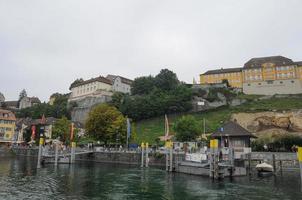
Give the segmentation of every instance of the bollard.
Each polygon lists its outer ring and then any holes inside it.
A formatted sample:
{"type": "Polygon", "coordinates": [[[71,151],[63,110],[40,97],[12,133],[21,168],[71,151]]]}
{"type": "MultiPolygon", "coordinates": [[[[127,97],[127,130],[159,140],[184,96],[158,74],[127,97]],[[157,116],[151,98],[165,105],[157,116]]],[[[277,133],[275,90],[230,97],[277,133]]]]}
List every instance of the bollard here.
{"type": "Polygon", "coordinates": [[[216,179],[217,177],[218,179],[218,171],[216,170],[220,170],[218,168],[218,140],[216,139],[212,139],[214,140],[210,140],[210,172],[209,176],[216,179]]]}
{"type": "Polygon", "coordinates": [[[145,146],[144,143],[141,143],[141,167],[144,167],[144,150],[145,146]]]}
{"type": "Polygon", "coordinates": [[[172,172],[173,170],[173,148],[171,145],[170,147],[169,151],[170,149],[170,155],[169,157],[170,161],[170,165],[169,163],[170,167],[170,170],[168,171],[172,172]]]}
{"type": "Polygon", "coordinates": [[[76,144],[77,143],[73,142],[71,144],[71,158],[70,162],[71,164],[75,162],[75,152],[76,144]]]}
{"type": "Polygon", "coordinates": [[[145,165],[147,168],[149,165],[149,159],[148,155],[149,151],[149,145],[147,142],[145,148],[146,148],[146,152],[145,165]]]}
{"type": "Polygon", "coordinates": [[[56,141],[55,146],[55,166],[57,166],[58,162],[58,144],[56,141]]]}
{"type": "Polygon", "coordinates": [[[301,184],[301,188],[302,186],[302,147],[298,147],[298,158],[300,170],[301,184]]]}
{"type": "Polygon", "coordinates": [[[43,135],[42,134],[40,135],[39,144],[38,159],[37,164],[37,168],[41,168],[41,164],[42,150],[42,146],[44,142],[43,135]]]}

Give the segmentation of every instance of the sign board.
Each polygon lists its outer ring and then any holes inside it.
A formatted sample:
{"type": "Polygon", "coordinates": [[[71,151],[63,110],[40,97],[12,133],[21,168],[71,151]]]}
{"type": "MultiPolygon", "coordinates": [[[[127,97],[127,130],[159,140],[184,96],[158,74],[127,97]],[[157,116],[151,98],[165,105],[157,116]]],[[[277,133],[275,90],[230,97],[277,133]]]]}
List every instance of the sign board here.
{"type": "Polygon", "coordinates": [[[205,102],[201,101],[197,102],[197,105],[200,106],[204,106],[205,104],[205,102]]]}
{"type": "Polygon", "coordinates": [[[218,148],[218,140],[216,139],[212,139],[214,140],[210,140],[210,148],[218,148]]]}
{"type": "Polygon", "coordinates": [[[207,160],[207,155],[205,154],[191,153],[193,154],[186,154],[185,160],[188,161],[195,162],[199,162],[199,163],[203,161],[207,160]]]}
{"type": "Polygon", "coordinates": [[[298,147],[298,158],[299,162],[302,162],[302,147],[298,147]]]}
{"type": "Polygon", "coordinates": [[[171,141],[166,141],[165,146],[167,148],[172,148],[173,145],[171,141]]]}

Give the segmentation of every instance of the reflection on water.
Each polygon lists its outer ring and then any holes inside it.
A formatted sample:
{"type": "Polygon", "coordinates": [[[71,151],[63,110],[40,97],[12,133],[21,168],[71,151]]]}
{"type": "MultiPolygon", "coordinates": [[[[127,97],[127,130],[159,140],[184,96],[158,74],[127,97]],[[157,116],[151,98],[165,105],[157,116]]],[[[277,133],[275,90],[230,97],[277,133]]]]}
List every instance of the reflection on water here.
{"type": "Polygon", "coordinates": [[[215,181],[205,177],[193,176],[182,174],[171,174],[159,169],[142,169],[135,167],[111,165],[95,163],[80,163],[72,166],[66,165],[59,165],[57,169],[52,165],[48,165],[36,171],[36,163],[31,158],[13,159],[5,158],[0,158],[0,199],[222,199],[226,200],[231,199],[300,199],[302,195],[300,188],[300,181],[299,172],[286,172],[281,176],[265,178],[251,177],[247,177],[235,178],[231,180],[227,179],[223,182],[215,181]]]}

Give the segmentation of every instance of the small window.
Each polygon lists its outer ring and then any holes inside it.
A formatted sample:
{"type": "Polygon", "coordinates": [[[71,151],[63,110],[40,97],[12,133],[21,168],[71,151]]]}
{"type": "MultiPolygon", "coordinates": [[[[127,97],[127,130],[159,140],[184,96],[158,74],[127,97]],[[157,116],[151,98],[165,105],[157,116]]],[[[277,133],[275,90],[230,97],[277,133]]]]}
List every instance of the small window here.
{"type": "Polygon", "coordinates": [[[251,86],[251,84],[248,84],[248,86],[251,86]]]}
{"type": "Polygon", "coordinates": [[[294,79],[293,81],[292,79],[291,83],[295,83],[294,79]]]}
{"type": "Polygon", "coordinates": [[[266,84],[271,84],[275,83],[271,80],[266,82],[268,83],[266,84]]]}
{"type": "Polygon", "coordinates": [[[258,83],[258,85],[261,85],[261,83],[258,83]]]}
{"type": "Polygon", "coordinates": [[[280,84],[283,84],[283,81],[280,81],[280,84]]]}

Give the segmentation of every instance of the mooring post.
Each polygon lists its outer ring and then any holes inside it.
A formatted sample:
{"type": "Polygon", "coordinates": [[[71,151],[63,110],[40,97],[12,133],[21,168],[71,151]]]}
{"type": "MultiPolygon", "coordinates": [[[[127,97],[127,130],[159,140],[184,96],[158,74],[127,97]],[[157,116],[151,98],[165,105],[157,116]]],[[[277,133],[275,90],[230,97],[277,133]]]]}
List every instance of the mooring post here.
{"type": "Polygon", "coordinates": [[[146,146],[146,152],[145,165],[147,168],[149,165],[149,154],[148,156],[149,150],[149,145],[147,141],[146,146]]]}
{"type": "Polygon", "coordinates": [[[276,172],[276,163],[275,154],[272,154],[273,168],[275,174],[276,172]]]}
{"type": "Polygon", "coordinates": [[[145,146],[144,143],[141,143],[141,167],[144,167],[144,150],[145,146]]]}
{"type": "Polygon", "coordinates": [[[251,153],[249,153],[248,156],[248,167],[249,175],[251,175],[251,153]]]}
{"type": "Polygon", "coordinates": [[[280,166],[280,170],[281,176],[283,171],[282,160],[279,161],[280,166]]]}
{"type": "Polygon", "coordinates": [[[70,162],[72,165],[75,161],[75,152],[76,144],[77,143],[73,142],[71,144],[71,158],[70,162]]]}
{"type": "Polygon", "coordinates": [[[170,159],[169,162],[170,160],[170,162],[169,166],[170,164],[170,168],[169,171],[172,172],[173,170],[173,147],[171,146],[169,150],[170,150],[170,157],[169,155],[170,159]]]}
{"type": "Polygon", "coordinates": [[[298,147],[298,158],[300,170],[301,184],[301,188],[302,186],[302,147],[298,147]]]}
{"type": "Polygon", "coordinates": [[[216,170],[220,170],[218,168],[218,140],[216,139],[212,139],[214,140],[210,140],[210,174],[209,176],[213,178],[217,178],[218,171],[216,170]]]}
{"type": "Polygon", "coordinates": [[[58,164],[58,148],[59,146],[57,141],[55,144],[55,166],[59,165],[58,164]]]}
{"type": "Polygon", "coordinates": [[[44,142],[44,139],[42,134],[40,134],[39,144],[38,159],[37,164],[37,168],[41,168],[41,164],[42,150],[42,146],[44,142]]]}
{"type": "Polygon", "coordinates": [[[166,154],[165,152],[166,162],[166,171],[170,170],[169,169],[169,150],[167,149],[165,150],[166,154]]]}

